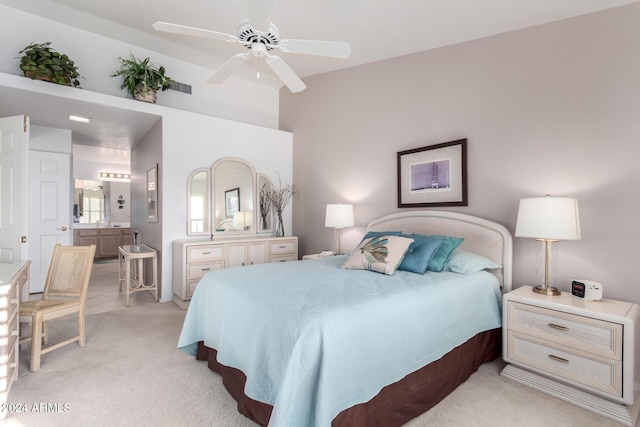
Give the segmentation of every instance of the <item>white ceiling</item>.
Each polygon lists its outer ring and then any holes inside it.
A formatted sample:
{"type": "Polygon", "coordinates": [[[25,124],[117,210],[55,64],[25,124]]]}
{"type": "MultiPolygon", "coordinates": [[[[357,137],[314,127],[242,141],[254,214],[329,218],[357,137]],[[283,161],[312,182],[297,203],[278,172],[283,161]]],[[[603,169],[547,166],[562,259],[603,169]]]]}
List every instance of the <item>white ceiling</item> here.
{"type": "MultiPolygon", "coordinates": [[[[348,60],[333,59],[284,53],[279,54],[300,77],[304,77],[422,51],[628,4],[638,0],[305,0],[276,0],[271,9],[271,20],[278,26],[281,38],[342,41],[351,43],[352,55],[348,60]]],[[[157,32],[150,26],[158,20],[234,34],[238,25],[248,14],[246,0],[32,0],[0,0],[4,4],[174,57],[215,70],[229,58],[243,49],[240,45],[157,32]]],[[[238,76],[255,79],[256,58],[252,58],[238,76]]],[[[273,77],[259,79],[266,84],[280,84],[273,77]]],[[[91,141],[100,135],[87,135],[87,140],[91,141]]],[[[32,116],[32,120],[35,124],[42,119],[32,116]]]]}

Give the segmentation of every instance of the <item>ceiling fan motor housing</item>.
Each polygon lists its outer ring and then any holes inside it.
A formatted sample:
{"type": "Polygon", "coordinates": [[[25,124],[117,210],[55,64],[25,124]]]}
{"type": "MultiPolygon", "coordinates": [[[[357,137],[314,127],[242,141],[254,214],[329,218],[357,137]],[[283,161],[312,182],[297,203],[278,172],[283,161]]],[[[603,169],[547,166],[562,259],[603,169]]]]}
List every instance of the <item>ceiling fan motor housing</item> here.
{"type": "Polygon", "coordinates": [[[266,56],[268,51],[272,50],[275,45],[278,45],[279,39],[279,29],[271,22],[268,33],[263,32],[252,27],[248,19],[245,19],[238,27],[238,34],[239,42],[243,44],[246,48],[251,49],[253,54],[256,56],[266,56]]]}

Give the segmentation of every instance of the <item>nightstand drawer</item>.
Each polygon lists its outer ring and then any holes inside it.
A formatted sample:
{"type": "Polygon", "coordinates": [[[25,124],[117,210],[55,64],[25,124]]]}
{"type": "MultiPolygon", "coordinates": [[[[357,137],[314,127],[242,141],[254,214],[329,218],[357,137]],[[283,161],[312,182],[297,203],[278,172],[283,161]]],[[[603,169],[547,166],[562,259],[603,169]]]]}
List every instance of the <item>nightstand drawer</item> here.
{"type": "Polygon", "coordinates": [[[567,347],[618,360],[622,359],[623,325],[617,323],[605,321],[515,302],[509,300],[507,304],[508,316],[508,330],[522,333],[567,347]]]}
{"type": "Polygon", "coordinates": [[[566,347],[559,344],[537,339],[526,335],[510,332],[508,334],[508,358],[542,372],[566,379],[585,387],[600,391],[616,397],[622,397],[622,361],[603,357],[566,347]]]}

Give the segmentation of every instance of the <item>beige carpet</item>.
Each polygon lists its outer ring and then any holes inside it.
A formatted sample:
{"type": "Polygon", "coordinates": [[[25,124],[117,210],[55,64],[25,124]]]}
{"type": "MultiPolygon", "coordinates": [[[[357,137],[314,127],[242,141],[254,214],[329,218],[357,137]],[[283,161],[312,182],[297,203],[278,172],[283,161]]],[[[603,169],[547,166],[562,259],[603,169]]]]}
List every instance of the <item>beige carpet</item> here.
{"type": "MultiPolygon", "coordinates": [[[[82,348],[72,344],[43,356],[41,370],[32,374],[28,369],[28,346],[21,354],[19,381],[13,384],[9,397],[10,404],[24,408],[25,412],[7,414],[6,425],[34,427],[43,426],[256,426],[237,412],[234,401],[228,396],[218,376],[210,371],[204,362],[199,362],[175,348],[185,313],[172,303],[155,303],[149,293],[133,295],[131,307],[124,307],[124,298],[117,293],[117,264],[99,264],[94,266],[88,299],[91,305],[87,319],[87,344],[82,348]]],[[[613,422],[513,382],[498,375],[503,362],[497,361],[484,365],[465,383],[438,405],[407,425],[412,427],[431,426],[567,426],[585,427],[617,426],[613,422]]],[[[50,327],[52,338],[73,328],[73,320],[65,319],[50,327]]]]}

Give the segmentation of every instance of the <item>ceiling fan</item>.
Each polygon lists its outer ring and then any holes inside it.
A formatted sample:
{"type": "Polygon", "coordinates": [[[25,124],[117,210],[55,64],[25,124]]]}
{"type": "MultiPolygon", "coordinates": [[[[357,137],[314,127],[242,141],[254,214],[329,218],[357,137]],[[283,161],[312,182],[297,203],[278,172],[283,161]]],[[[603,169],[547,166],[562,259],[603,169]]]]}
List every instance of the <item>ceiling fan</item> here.
{"type": "Polygon", "coordinates": [[[349,43],[344,42],[288,39],[281,40],[278,29],[270,20],[269,13],[272,2],[263,0],[248,0],[249,18],[242,21],[238,27],[238,34],[234,35],[198,28],[163,22],[157,22],[153,24],[153,28],[158,31],[198,37],[208,38],[235,43],[239,43],[250,51],[237,54],[224,63],[207,81],[211,83],[221,83],[243,64],[252,54],[259,58],[266,57],[266,63],[290,90],[295,93],[303,90],[307,87],[303,82],[281,57],[270,53],[275,49],[290,53],[311,55],[335,58],[346,59],[350,56],[351,50],[349,43]]]}

